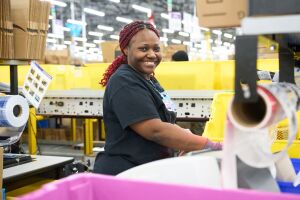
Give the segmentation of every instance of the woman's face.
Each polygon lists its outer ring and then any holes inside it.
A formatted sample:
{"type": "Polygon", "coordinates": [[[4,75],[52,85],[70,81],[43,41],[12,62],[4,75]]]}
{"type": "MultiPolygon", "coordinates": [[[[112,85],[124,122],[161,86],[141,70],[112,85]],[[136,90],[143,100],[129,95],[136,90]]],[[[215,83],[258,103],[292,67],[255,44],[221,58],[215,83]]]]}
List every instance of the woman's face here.
{"type": "Polygon", "coordinates": [[[129,44],[124,50],[124,51],[127,56],[128,64],[134,68],[139,72],[144,75],[147,79],[153,73],[156,67],[161,61],[162,57],[160,52],[160,48],[159,44],[160,40],[158,36],[151,30],[147,29],[144,29],[140,31],[134,36],[133,36],[129,43],[129,44]]]}

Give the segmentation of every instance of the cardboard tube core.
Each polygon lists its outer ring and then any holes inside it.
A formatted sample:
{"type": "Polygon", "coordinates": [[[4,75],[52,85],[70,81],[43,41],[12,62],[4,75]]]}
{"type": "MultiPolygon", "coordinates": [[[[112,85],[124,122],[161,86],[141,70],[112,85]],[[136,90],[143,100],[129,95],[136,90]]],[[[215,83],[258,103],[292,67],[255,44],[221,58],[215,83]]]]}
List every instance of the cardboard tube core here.
{"type": "Polygon", "coordinates": [[[15,105],[13,108],[13,113],[15,117],[19,117],[22,113],[22,107],[19,105],[15,105]]]}
{"type": "Polygon", "coordinates": [[[231,108],[232,116],[236,123],[239,124],[244,127],[254,127],[261,123],[264,119],[266,115],[267,111],[267,106],[265,101],[259,94],[258,101],[251,103],[239,102],[233,101],[232,104],[231,108]]]}

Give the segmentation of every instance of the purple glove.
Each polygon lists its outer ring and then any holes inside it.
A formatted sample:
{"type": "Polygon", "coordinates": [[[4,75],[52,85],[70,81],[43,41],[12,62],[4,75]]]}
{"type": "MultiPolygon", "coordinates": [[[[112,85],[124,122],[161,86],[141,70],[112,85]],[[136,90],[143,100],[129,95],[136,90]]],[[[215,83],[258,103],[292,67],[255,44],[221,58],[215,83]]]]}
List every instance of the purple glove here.
{"type": "Polygon", "coordinates": [[[207,144],[206,142],[205,148],[208,148],[212,150],[222,150],[223,145],[221,144],[223,143],[218,142],[214,142],[208,139],[207,140],[207,144]]]}

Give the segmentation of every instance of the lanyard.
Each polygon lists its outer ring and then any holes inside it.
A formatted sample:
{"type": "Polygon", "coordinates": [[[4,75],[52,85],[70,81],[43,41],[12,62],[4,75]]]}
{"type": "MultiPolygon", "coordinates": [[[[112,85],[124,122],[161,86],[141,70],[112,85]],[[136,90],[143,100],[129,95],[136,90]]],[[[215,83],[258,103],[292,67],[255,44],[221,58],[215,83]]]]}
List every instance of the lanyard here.
{"type": "Polygon", "coordinates": [[[163,102],[168,110],[174,112],[178,111],[177,110],[176,106],[173,102],[168,94],[161,88],[158,88],[162,90],[160,92],[157,88],[158,86],[150,80],[149,81],[151,85],[152,85],[156,92],[157,91],[161,97],[163,102]]]}

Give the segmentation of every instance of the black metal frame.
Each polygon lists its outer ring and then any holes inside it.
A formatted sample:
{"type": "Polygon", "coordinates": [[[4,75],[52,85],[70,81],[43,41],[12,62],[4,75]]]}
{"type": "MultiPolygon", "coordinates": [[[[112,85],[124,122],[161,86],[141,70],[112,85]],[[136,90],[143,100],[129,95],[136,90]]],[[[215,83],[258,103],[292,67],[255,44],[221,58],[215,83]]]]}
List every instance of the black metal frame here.
{"type": "MultiPolygon", "coordinates": [[[[235,62],[235,95],[234,100],[238,102],[253,102],[257,101],[258,96],[256,90],[257,82],[257,68],[256,64],[257,56],[257,51],[258,35],[243,35],[236,37],[235,62]],[[242,84],[248,88],[248,91],[246,92],[242,89],[242,84]]],[[[279,43],[279,81],[284,82],[295,83],[294,76],[294,66],[300,66],[300,60],[296,61],[294,58],[294,50],[299,48],[300,44],[295,43],[295,44],[285,39],[287,35],[289,36],[293,36],[293,34],[277,34],[272,36],[273,40],[279,43]]]]}
{"type": "Polygon", "coordinates": [[[17,95],[18,93],[18,72],[17,65],[10,65],[10,92],[9,94],[13,95],[17,95]]]}
{"type": "Polygon", "coordinates": [[[13,95],[17,95],[18,93],[18,66],[21,65],[28,65],[30,62],[30,60],[0,60],[0,67],[3,66],[9,66],[10,68],[10,92],[9,90],[8,94],[13,95]]]}

